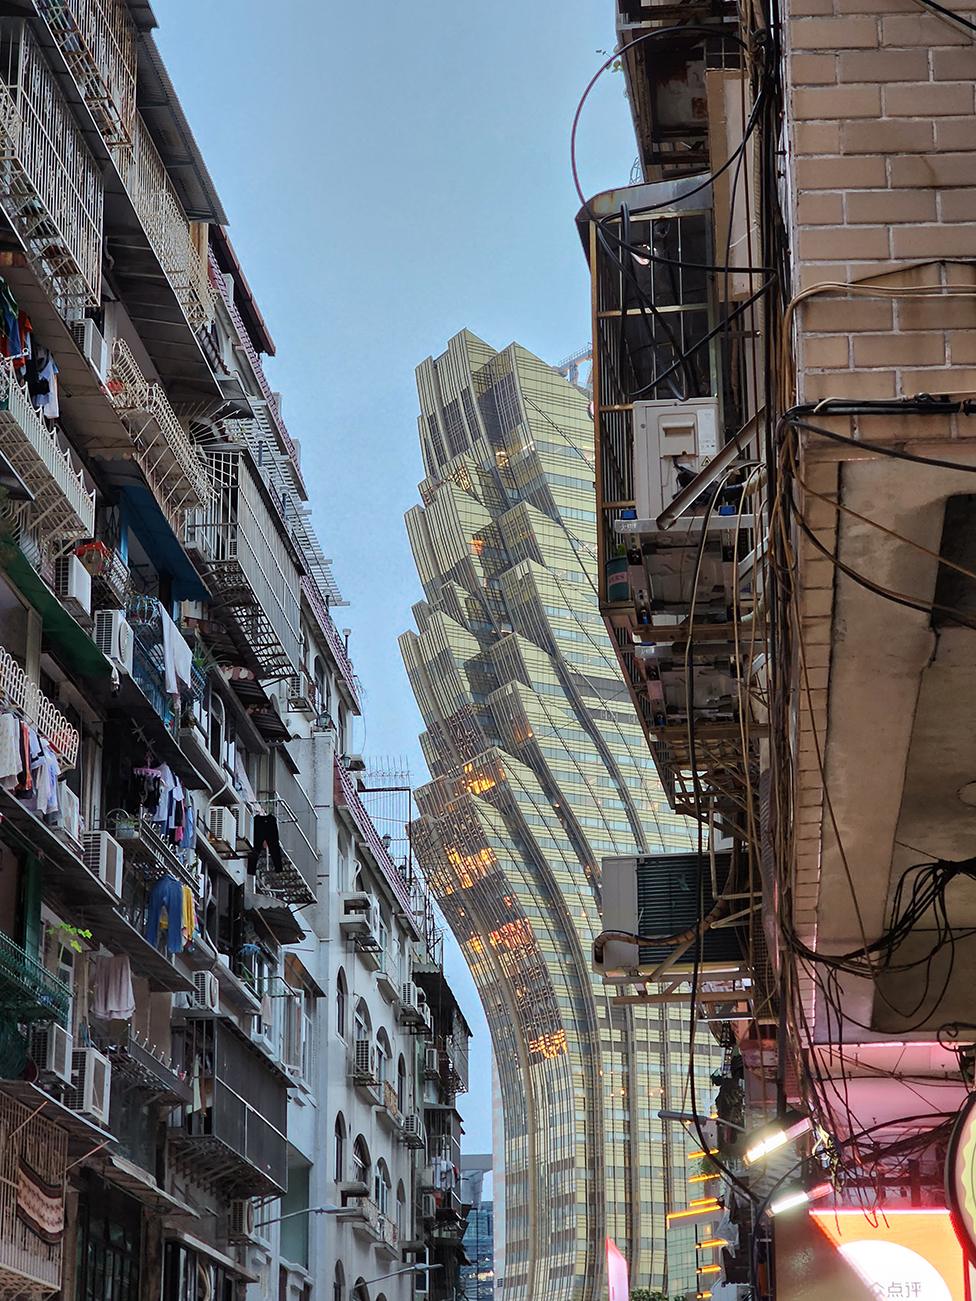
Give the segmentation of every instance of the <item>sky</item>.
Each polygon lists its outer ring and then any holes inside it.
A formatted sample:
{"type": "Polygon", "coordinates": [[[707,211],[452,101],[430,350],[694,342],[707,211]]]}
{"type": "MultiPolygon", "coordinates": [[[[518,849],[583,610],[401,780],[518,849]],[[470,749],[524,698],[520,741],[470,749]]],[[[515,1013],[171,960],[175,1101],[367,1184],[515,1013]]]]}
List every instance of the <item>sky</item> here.
{"type": "MultiPolygon", "coordinates": [[[[336,611],[365,689],[366,709],[353,747],[372,759],[402,755],[418,784],[427,776],[417,739],[422,725],[398,654],[397,635],[412,625],[411,607],[422,595],[402,523],[421,476],[414,367],[465,327],[500,349],[514,339],[555,364],[590,340],[587,269],[573,219],[578,209],[569,163],[570,128],[579,97],[614,42],[612,0],[496,0],[470,5],[451,0],[276,0],[156,0],[157,41],[228,215],[230,236],[278,348],[266,368],[290,432],[300,442],[315,526],[350,608],[336,611]]],[[[582,185],[587,194],[628,182],[636,151],[620,73],[606,73],[589,99],[580,128],[578,154],[582,185]]],[[[469,1152],[491,1150],[490,1042],[474,987],[458,948],[448,944],[445,968],[472,1029],[471,1089],[460,1101],[469,1152]]]]}

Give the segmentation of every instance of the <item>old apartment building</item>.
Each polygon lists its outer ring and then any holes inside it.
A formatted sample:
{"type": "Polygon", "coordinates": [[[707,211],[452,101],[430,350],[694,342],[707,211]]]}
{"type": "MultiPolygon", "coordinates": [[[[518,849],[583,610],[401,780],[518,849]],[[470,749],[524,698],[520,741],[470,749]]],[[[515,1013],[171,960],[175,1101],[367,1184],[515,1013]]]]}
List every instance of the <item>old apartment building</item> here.
{"type": "Polygon", "coordinates": [[[276,349],[227,234],[226,217],[154,42],[150,4],[111,0],[24,0],[0,16],[0,494],[0,1296],[78,1301],[265,1301],[403,1301],[417,1293],[453,1297],[464,1216],[453,1172],[460,1166],[456,1094],[466,1086],[467,1027],[445,982],[429,902],[408,861],[395,861],[366,809],[364,764],[353,739],[362,694],[333,612],[342,599],[313,530],[300,456],[262,365],[276,349]]]}

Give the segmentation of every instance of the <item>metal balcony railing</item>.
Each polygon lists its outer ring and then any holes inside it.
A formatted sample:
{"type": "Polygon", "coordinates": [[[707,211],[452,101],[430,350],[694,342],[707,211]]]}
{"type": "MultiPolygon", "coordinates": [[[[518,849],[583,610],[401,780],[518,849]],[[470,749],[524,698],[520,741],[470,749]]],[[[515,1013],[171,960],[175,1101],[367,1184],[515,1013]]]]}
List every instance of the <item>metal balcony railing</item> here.
{"type": "Polygon", "coordinates": [[[86,307],[98,305],[100,294],[103,205],[103,188],[100,172],[47,65],[25,23],[16,19],[0,20],[0,204],[25,247],[34,270],[65,320],[80,319],[86,307]]]}
{"type": "Polygon", "coordinates": [[[172,287],[191,326],[195,329],[207,322],[211,315],[211,299],[207,269],[205,228],[198,228],[188,220],[157,149],[141,116],[136,112],[132,118],[131,149],[118,160],[124,184],[160,264],[172,287]]]}
{"type": "Polygon", "coordinates": [[[19,711],[50,743],[65,765],[71,768],[77,760],[80,735],[53,703],[24,672],[4,647],[0,646],[0,701],[8,707],[19,711]]]}
{"type": "Polygon", "coordinates": [[[176,531],[180,531],[181,512],[208,503],[211,493],[204,462],[180,423],[162,387],[146,379],[125,340],[118,337],[114,344],[108,387],[112,402],[132,436],[136,462],[140,465],[159,503],[176,531]]]}
{"type": "Polygon", "coordinates": [[[48,972],[39,959],[0,931],[0,1007],[5,1017],[17,1021],[54,1021],[66,1027],[71,995],[69,987],[48,972]]]}
{"type": "Polygon", "coordinates": [[[205,453],[212,493],[209,505],[188,518],[187,539],[207,562],[208,582],[216,600],[222,605],[224,617],[234,625],[239,644],[256,664],[261,677],[292,675],[301,661],[300,582],[298,565],[279,522],[264,497],[247,452],[242,447],[230,450],[205,453]]]}
{"type": "Polygon", "coordinates": [[[409,887],[393,861],[360,799],[353,780],[337,756],[334,760],[334,794],[337,807],[346,811],[408,917],[412,911],[409,887]]]}
{"type": "Polygon", "coordinates": [[[136,34],[125,0],[39,0],[38,6],[106,143],[112,151],[129,148],[136,107],[136,34]]]}
{"type": "Polygon", "coordinates": [[[31,511],[31,526],[52,543],[69,543],[91,535],[94,531],[95,493],[86,489],[83,473],[75,469],[69,454],[61,445],[55,431],[49,428],[32,405],[27,390],[14,378],[11,362],[3,361],[0,365],[0,433],[7,458],[35,497],[31,511]]]}
{"type": "Polygon", "coordinates": [[[22,1161],[32,1170],[36,1178],[53,1188],[63,1187],[68,1161],[68,1133],[45,1115],[8,1097],[0,1097],[0,1130],[5,1136],[0,1148],[0,1296],[39,1299],[60,1291],[62,1279],[62,1238],[58,1235],[53,1242],[45,1242],[22,1214],[22,1161]]]}

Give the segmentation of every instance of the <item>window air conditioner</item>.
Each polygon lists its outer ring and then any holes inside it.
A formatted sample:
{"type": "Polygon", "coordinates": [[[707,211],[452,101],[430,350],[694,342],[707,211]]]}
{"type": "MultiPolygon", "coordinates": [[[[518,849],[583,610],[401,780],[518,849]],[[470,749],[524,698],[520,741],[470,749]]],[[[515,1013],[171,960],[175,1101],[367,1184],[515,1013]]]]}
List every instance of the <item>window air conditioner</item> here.
{"type": "Polygon", "coordinates": [[[718,403],[715,397],[689,399],[682,402],[672,400],[635,402],[633,406],[634,487],[637,516],[640,520],[656,519],[671,502],[683,486],[678,472],[683,470],[696,475],[719,451],[718,403]]]}
{"type": "Polygon", "coordinates": [[[405,1014],[412,1013],[419,1014],[419,992],[417,987],[411,980],[402,984],[400,999],[402,1009],[405,1014]]]}
{"type": "Polygon", "coordinates": [[[108,1058],[94,1048],[73,1049],[72,1058],[72,1083],[65,1092],[64,1103],[70,1109],[80,1113],[102,1126],[107,1126],[109,1115],[111,1072],[111,1064],[108,1058]]]}
{"type": "Polygon", "coordinates": [[[72,323],[71,328],[72,335],[77,346],[96,373],[101,383],[105,383],[108,378],[110,366],[110,355],[108,345],[92,319],[87,318],[72,323]]]}
{"type": "Polygon", "coordinates": [[[215,1013],[219,1011],[220,997],[220,986],[217,976],[211,971],[198,971],[193,974],[194,990],[188,997],[189,1005],[198,1009],[210,1011],[215,1013]]]}
{"type": "Polygon", "coordinates": [[[79,797],[63,782],[59,789],[59,798],[61,814],[61,831],[77,845],[81,843],[80,827],[81,823],[79,797]]]}
{"type": "MultiPolygon", "coordinates": [[[[699,889],[701,884],[705,917],[716,907],[712,889],[712,870],[707,856],[691,852],[604,858],[602,862],[602,923],[604,930],[652,937],[678,935],[694,930],[699,920],[699,889]]],[[[671,956],[676,945],[612,940],[594,948],[594,969],[608,978],[652,970],[671,956]]],[[[704,971],[715,966],[736,967],[742,959],[742,940],[739,926],[709,926],[702,937],[700,960],[704,971]]],[[[721,892],[731,872],[731,855],[726,851],[715,854],[715,874],[721,892]]],[[[691,970],[696,958],[695,945],[668,969],[673,975],[691,970]]]]}
{"type": "Polygon", "coordinates": [[[228,1205],[226,1240],[230,1243],[245,1245],[258,1244],[262,1242],[260,1231],[255,1227],[258,1221],[253,1199],[232,1199],[228,1205]]]}
{"type": "Polygon", "coordinates": [[[355,1042],[354,1051],[354,1066],[356,1077],[360,1079],[375,1082],[376,1078],[376,1046],[366,1039],[360,1039],[355,1042]]]}
{"type": "Polygon", "coordinates": [[[238,834],[237,829],[237,818],[233,809],[222,806],[212,806],[209,812],[209,838],[222,857],[229,858],[235,857],[237,853],[236,847],[238,834]]]}
{"type": "Polygon", "coordinates": [[[83,860],[87,869],[107,886],[117,897],[121,897],[124,871],[124,857],[122,847],[110,834],[104,831],[85,833],[83,840],[83,860]]]}
{"type": "Polygon", "coordinates": [[[58,1024],[52,1024],[33,1026],[30,1041],[30,1056],[42,1075],[51,1075],[69,1084],[72,1080],[73,1050],[73,1040],[71,1034],[58,1024]]]}
{"type": "Polygon", "coordinates": [[[95,612],[95,641],[98,648],[117,668],[132,675],[134,641],[132,629],[125,619],[122,610],[105,609],[95,612]]]}
{"type": "Polygon", "coordinates": [[[410,1147],[423,1148],[426,1143],[426,1135],[424,1123],[421,1117],[416,1114],[408,1114],[403,1121],[402,1135],[404,1143],[410,1147]]]}
{"type": "Polygon", "coordinates": [[[92,605],[92,576],[76,555],[71,554],[58,559],[55,568],[55,584],[56,592],[62,603],[74,616],[86,619],[90,618],[92,605]]]}

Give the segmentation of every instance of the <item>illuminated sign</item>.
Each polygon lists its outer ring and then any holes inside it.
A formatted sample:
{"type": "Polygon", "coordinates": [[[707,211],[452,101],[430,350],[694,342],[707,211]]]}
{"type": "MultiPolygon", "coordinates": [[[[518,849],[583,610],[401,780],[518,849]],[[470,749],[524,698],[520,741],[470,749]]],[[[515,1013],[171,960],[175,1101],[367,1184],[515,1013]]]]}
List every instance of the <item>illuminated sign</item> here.
{"type": "Polygon", "coordinates": [[[966,1262],[947,1209],[880,1209],[872,1214],[860,1209],[823,1209],[776,1223],[776,1301],[806,1301],[843,1297],[845,1301],[878,1301],[882,1298],[903,1301],[968,1301],[966,1262]]]}
{"type": "Polygon", "coordinates": [[[954,1126],[947,1152],[945,1178],[947,1200],[959,1239],[970,1260],[976,1263],[976,1094],[971,1094],[961,1110],[954,1126]]]}
{"type": "Polygon", "coordinates": [[[612,1239],[608,1237],[606,1241],[607,1274],[608,1280],[609,1301],[629,1301],[629,1273],[627,1261],[617,1247],[612,1239]]]}

